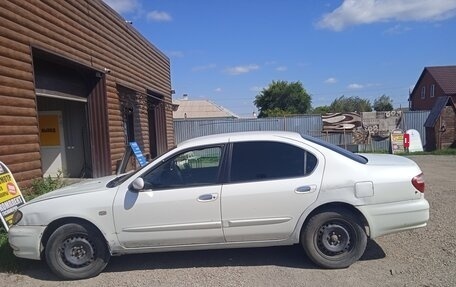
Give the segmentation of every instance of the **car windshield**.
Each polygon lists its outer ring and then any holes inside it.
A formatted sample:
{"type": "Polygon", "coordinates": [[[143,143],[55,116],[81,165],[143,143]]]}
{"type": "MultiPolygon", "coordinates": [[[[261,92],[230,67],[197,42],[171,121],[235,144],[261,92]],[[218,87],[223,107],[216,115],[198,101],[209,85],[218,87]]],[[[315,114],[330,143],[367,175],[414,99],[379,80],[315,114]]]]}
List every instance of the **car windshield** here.
{"type": "MultiPolygon", "coordinates": [[[[136,174],[143,169],[151,164],[155,159],[154,159],[150,161],[145,165],[136,170],[125,173],[120,175],[114,179],[107,183],[106,187],[110,188],[115,187],[121,184],[127,180],[135,174],[136,174]]],[[[168,152],[178,147],[176,145],[169,150],[168,151],[168,152]]]]}
{"type": "Polygon", "coordinates": [[[121,184],[127,180],[139,171],[143,169],[150,164],[146,164],[137,170],[128,172],[120,175],[114,179],[107,183],[106,187],[111,188],[115,187],[121,184]]]}
{"type": "Polygon", "coordinates": [[[365,164],[368,162],[367,158],[349,151],[338,146],[330,143],[326,141],[307,135],[301,135],[303,138],[309,141],[322,146],[340,154],[359,163],[365,164]]]}

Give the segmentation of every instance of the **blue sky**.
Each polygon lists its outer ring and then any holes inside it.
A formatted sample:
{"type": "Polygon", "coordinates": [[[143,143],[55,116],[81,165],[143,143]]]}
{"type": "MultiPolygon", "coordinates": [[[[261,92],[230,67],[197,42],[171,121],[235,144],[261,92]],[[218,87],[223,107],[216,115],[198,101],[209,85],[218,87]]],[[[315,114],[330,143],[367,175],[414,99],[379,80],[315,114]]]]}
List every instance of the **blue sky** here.
{"type": "Polygon", "coordinates": [[[251,116],[256,109],[253,103],[254,97],[274,80],[300,81],[312,98],[312,107],[328,105],[336,98],[343,96],[357,96],[372,101],[384,94],[392,98],[394,107],[408,107],[408,91],[413,87],[425,66],[456,65],[456,0],[324,0],[316,1],[294,0],[192,0],[104,0],[128,21],[143,35],[170,58],[171,66],[172,87],[175,91],[173,99],[181,99],[183,94],[188,94],[189,99],[208,99],[243,117],[251,116]]]}

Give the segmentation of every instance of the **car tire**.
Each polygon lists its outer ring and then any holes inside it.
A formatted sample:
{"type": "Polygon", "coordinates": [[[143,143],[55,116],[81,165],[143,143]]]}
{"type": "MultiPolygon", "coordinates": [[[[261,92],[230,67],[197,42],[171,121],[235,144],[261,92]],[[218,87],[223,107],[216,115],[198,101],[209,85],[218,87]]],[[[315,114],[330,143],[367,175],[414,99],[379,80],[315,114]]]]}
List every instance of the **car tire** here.
{"type": "Polygon", "coordinates": [[[321,267],[331,269],[347,268],[361,257],[366,249],[367,241],[367,236],[362,225],[356,217],[351,213],[347,211],[325,211],[317,214],[311,217],[304,228],[301,234],[301,243],[308,257],[316,264],[321,267]]]}
{"type": "Polygon", "coordinates": [[[107,245],[99,231],[90,225],[70,223],[61,226],[54,231],[49,238],[46,244],[45,251],[45,257],[48,265],[52,272],[62,279],[71,280],[83,279],[97,276],[106,266],[110,258],[110,254],[107,245]]]}

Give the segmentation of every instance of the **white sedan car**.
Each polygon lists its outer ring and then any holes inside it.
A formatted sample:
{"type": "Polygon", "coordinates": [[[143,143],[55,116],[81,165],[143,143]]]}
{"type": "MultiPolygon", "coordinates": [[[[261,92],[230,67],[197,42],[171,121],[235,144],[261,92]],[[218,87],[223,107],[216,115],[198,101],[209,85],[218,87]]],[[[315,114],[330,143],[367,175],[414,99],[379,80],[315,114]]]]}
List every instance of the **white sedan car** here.
{"type": "Polygon", "coordinates": [[[370,154],[355,154],[314,138],[288,132],[251,132],[208,136],[187,141],[137,171],[119,176],[111,176],[69,186],[39,197],[20,207],[14,216],[14,223],[9,232],[9,242],[16,256],[31,259],[45,259],[51,270],[63,279],[81,279],[98,275],[106,266],[111,255],[184,250],[254,247],[301,244],[309,258],[316,264],[324,268],[345,268],[359,259],[365,251],[367,240],[386,234],[425,226],[429,218],[429,204],[424,198],[424,182],[421,170],[413,161],[401,156],[370,154]]]}

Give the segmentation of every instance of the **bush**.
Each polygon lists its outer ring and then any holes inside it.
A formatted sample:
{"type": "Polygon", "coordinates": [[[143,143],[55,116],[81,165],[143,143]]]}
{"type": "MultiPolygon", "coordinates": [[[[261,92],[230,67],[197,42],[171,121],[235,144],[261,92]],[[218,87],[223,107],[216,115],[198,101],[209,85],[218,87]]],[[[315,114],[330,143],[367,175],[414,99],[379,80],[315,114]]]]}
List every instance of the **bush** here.
{"type": "MultiPolygon", "coordinates": [[[[22,270],[30,264],[29,260],[24,260],[15,256],[8,242],[8,238],[6,230],[2,227],[0,222],[0,271],[13,272],[17,272],[22,270]]],[[[53,178],[49,176],[42,178],[33,180],[30,187],[24,190],[23,194],[27,202],[28,201],[38,196],[62,187],[66,185],[66,183],[63,179],[61,171],[58,171],[57,176],[53,178]]]]}
{"type": "Polygon", "coordinates": [[[0,230],[0,271],[12,272],[16,272],[22,269],[26,263],[25,263],[19,258],[18,258],[14,255],[12,250],[8,243],[8,240],[7,233],[3,227],[1,227],[0,230]]]}
{"type": "Polygon", "coordinates": [[[59,170],[55,178],[50,176],[38,179],[33,180],[30,187],[24,192],[24,197],[25,197],[27,201],[44,194],[57,189],[65,186],[67,184],[66,183],[63,179],[62,175],[63,175],[62,171],[59,170]]]}

